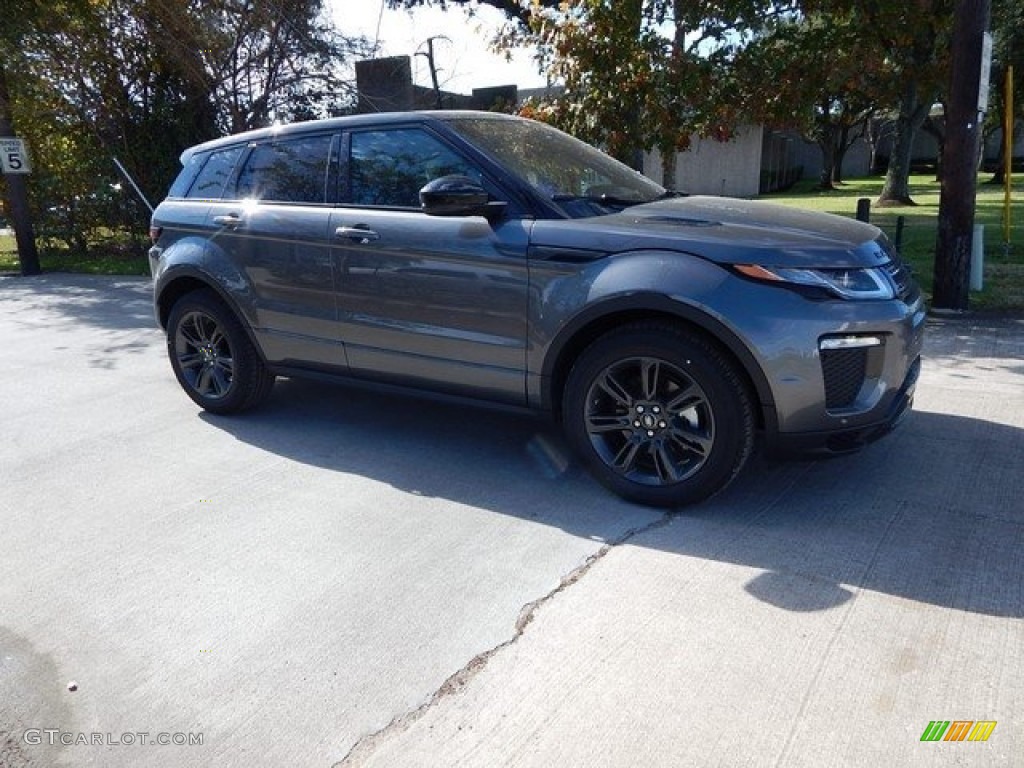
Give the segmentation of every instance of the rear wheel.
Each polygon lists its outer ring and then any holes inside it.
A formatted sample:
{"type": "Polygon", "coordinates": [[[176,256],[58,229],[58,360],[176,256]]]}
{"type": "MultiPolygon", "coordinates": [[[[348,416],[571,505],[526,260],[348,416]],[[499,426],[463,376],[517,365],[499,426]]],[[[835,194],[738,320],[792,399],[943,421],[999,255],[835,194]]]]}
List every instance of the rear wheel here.
{"type": "Polygon", "coordinates": [[[631,324],[601,337],[583,352],[569,374],[563,400],[563,426],[568,440],[596,478],[624,498],[645,504],[670,507],[701,501],[723,488],[739,473],[751,453],[754,437],[754,420],[751,399],[732,360],[710,342],[671,325],[653,322],[631,324]]]}
{"type": "Polygon", "coordinates": [[[207,411],[224,414],[242,411],[257,405],[269,395],[275,378],[267,369],[238,319],[224,303],[208,288],[184,295],[176,302],[169,316],[167,328],[167,344],[169,357],[177,379],[190,398],[207,411]]]}

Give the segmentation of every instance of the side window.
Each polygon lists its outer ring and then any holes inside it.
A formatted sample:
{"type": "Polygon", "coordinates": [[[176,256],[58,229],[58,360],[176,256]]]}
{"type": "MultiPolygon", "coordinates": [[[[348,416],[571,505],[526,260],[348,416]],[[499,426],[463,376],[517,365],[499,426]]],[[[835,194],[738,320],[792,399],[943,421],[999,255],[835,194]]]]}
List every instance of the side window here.
{"type": "Polygon", "coordinates": [[[427,182],[446,175],[459,174],[481,181],[481,173],[467,161],[434,136],[419,128],[355,132],[351,136],[349,171],[349,201],[356,205],[420,208],[419,191],[427,182]]]}
{"type": "Polygon", "coordinates": [[[241,147],[234,147],[211,153],[185,197],[191,198],[210,199],[218,199],[222,197],[225,186],[237,161],[241,151],[241,147]]]}
{"type": "Polygon", "coordinates": [[[237,197],[273,201],[304,203],[325,203],[332,135],[317,135],[259,145],[254,147],[239,175],[236,192],[237,197]]]}
{"type": "Polygon", "coordinates": [[[202,168],[208,158],[208,153],[192,154],[184,165],[176,178],[167,194],[168,198],[179,198],[184,197],[199,172],[202,168]]]}

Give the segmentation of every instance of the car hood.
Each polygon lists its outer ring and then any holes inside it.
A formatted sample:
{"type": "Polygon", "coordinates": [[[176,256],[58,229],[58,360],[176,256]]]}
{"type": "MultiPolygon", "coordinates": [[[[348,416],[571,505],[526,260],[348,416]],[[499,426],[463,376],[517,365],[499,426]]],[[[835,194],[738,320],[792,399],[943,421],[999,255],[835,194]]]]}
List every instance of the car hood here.
{"type": "Polygon", "coordinates": [[[876,266],[889,260],[879,228],[853,219],[757,201],[705,196],[674,198],[631,207],[619,213],[582,219],[537,221],[530,242],[541,250],[590,252],[595,256],[650,249],[688,252],[722,264],[759,264],[767,266],[809,267],[839,267],[876,266]]]}

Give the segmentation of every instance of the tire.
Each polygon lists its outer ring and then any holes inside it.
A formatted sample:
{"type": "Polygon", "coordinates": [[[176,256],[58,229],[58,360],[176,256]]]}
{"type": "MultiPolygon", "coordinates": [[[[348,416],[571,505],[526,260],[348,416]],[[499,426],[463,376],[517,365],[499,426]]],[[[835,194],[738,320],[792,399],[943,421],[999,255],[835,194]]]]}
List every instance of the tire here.
{"type": "Polygon", "coordinates": [[[180,384],[191,399],[206,411],[219,414],[237,413],[254,407],[269,397],[275,378],[266,367],[237,317],[212,290],[203,289],[186,294],[177,301],[170,312],[167,327],[167,347],[171,365],[180,384]]]}
{"type": "Polygon", "coordinates": [[[647,322],[630,324],[601,337],[584,350],[571,369],[563,395],[562,420],[566,438],[586,466],[601,483],[625,499],[650,506],[673,507],[700,502],[726,487],[741,471],[753,449],[755,421],[750,396],[733,361],[709,340],[668,323],[647,322]]]}

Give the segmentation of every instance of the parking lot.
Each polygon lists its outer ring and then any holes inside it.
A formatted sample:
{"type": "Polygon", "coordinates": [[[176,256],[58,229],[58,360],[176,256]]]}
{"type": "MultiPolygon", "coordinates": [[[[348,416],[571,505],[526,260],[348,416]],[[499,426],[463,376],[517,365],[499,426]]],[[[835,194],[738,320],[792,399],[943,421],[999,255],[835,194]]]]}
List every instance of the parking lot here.
{"type": "Polygon", "coordinates": [[[142,279],[50,275],[0,279],[0,766],[825,766],[1024,766],[1024,319],[975,316],[931,321],[914,414],[894,435],[856,455],[827,461],[756,462],[724,494],[675,516],[627,504],[601,489],[569,461],[549,425],[507,414],[312,382],[280,381],[267,407],[239,418],[201,414],[174,381],[142,279]],[[995,721],[988,741],[920,741],[931,721],[995,721]]]}

